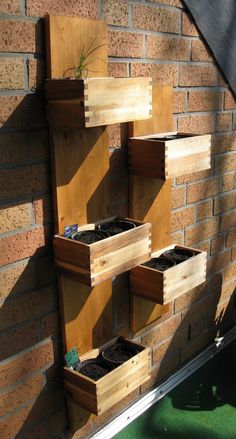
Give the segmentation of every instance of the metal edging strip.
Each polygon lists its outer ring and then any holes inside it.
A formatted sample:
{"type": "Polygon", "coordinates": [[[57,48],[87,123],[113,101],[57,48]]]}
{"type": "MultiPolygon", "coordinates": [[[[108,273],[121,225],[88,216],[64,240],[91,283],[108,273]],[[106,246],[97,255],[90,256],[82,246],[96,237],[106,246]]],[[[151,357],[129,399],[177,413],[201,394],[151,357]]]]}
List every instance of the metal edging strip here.
{"type": "Polygon", "coordinates": [[[133,421],[179,384],[217,354],[227,345],[236,338],[236,325],[222,337],[216,338],[214,342],[202,352],[179,370],[173,374],[158,386],[151,391],[114,419],[108,424],[96,433],[88,437],[95,439],[110,439],[133,421]]]}

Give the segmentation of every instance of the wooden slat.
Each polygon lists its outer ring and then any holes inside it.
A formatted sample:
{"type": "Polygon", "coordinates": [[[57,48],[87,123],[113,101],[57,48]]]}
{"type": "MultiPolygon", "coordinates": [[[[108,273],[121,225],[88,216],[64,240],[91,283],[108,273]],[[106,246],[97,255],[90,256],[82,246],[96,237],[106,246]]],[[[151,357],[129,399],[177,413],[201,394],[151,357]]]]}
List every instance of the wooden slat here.
{"type": "Polygon", "coordinates": [[[107,56],[108,52],[107,39],[107,25],[105,21],[97,20],[83,19],[76,17],[53,16],[46,17],[46,38],[47,60],[47,74],[48,78],[61,78],[67,76],[72,76],[68,69],[77,65],[79,61],[79,57],[83,48],[86,51],[95,38],[95,46],[102,44],[106,44],[97,50],[95,55],[90,60],[92,61],[89,67],[88,76],[92,77],[107,76],[107,56]]]}
{"type": "Polygon", "coordinates": [[[64,276],[59,276],[59,283],[61,302],[61,314],[63,331],[64,351],[68,351],[75,346],[79,349],[79,355],[89,351],[94,347],[98,347],[110,339],[112,335],[112,281],[108,280],[94,287],[85,286],[64,276]]]}
{"type": "MultiPolygon", "coordinates": [[[[136,175],[130,175],[129,216],[134,217],[140,220],[147,221],[152,223],[152,249],[156,250],[170,244],[171,194],[171,180],[164,182],[160,180],[148,178],[136,175]]],[[[162,132],[172,131],[172,87],[168,86],[161,87],[159,86],[153,86],[153,114],[151,119],[144,121],[136,121],[130,125],[130,137],[134,137],[162,132]]],[[[168,308],[132,295],[131,298],[131,329],[135,333],[146,325],[159,318],[168,308]]]]}

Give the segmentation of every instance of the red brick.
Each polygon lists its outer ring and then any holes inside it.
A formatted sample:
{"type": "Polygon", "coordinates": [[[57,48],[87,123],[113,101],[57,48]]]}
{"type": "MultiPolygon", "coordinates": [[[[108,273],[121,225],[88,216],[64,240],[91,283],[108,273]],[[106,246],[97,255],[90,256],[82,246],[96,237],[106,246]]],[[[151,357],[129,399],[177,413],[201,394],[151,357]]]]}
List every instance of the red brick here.
{"type": "Polygon", "coordinates": [[[46,424],[46,422],[45,422],[32,426],[31,426],[25,430],[21,433],[17,434],[17,439],[33,439],[31,438],[38,439],[45,439],[45,438],[48,434],[48,428],[46,424]]]}
{"type": "Polygon", "coordinates": [[[1,312],[1,320],[0,325],[1,329],[5,329],[9,327],[23,322],[27,320],[32,319],[39,316],[44,314],[50,311],[55,304],[55,294],[52,287],[46,287],[35,292],[27,294],[19,298],[9,301],[2,307],[1,312]]]}
{"type": "Polygon", "coordinates": [[[217,82],[217,72],[215,66],[209,66],[191,65],[179,65],[179,86],[197,86],[201,87],[208,86],[215,86],[217,82]]]}
{"type": "Polygon", "coordinates": [[[138,63],[131,63],[131,77],[143,76],[151,76],[154,84],[163,85],[177,85],[177,65],[171,64],[154,64],[148,63],[150,64],[138,63]]]}
{"type": "Polygon", "coordinates": [[[182,31],[183,35],[192,36],[199,36],[198,30],[197,29],[190,15],[184,12],[183,11],[182,18],[182,31]]]}
{"type": "Polygon", "coordinates": [[[175,306],[174,304],[175,313],[177,313],[187,308],[197,301],[201,299],[205,296],[206,292],[206,286],[203,284],[197,287],[196,287],[185,294],[181,296],[175,300],[175,306]]]}
{"type": "Polygon", "coordinates": [[[171,355],[172,354],[179,349],[185,340],[186,338],[186,331],[178,331],[177,334],[173,334],[173,336],[164,341],[157,345],[153,351],[153,363],[154,365],[159,363],[167,358],[167,356],[171,355]]]}
{"type": "Polygon", "coordinates": [[[218,237],[211,240],[211,255],[218,253],[223,250],[225,249],[225,235],[218,237]]]}
{"type": "Polygon", "coordinates": [[[27,5],[26,14],[32,16],[45,16],[46,14],[78,16],[82,18],[89,18],[94,19],[98,18],[98,0],[79,0],[70,2],[66,0],[53,0],[55,1],[47,0],[28,0],[27,5]]]}
{"type": "Polygon", "coordinates": [[[109,31],[108,34],[109,47],[108,50],[109,56],[118,57],[141,58],[144,56],[144,36],[140,34],[128,32],[120,31],[109,31]]]}
{"type": "Polygon", "coordinates": [[[179,11],[173,11],[168,9],[160,8],[155,8],[150,6],[138,5],[132,5],[132,13],[133,27],[135,28],[147,30],[157,32],[157,31],[161,32],[178,33],[180,28],[180,20],[181,16],[179,11]]]}
{"type": "Polygon", "coordinates": [[[128,64],[123,62],[109,62],[108,67],[108,72],[109,76],[114,77],[127,77],[128,75],[128,64]]]}
{"type": "Polygon", "coordinates": [[[228,84],[226,80],[224,78],[220,71],[218,71],[218,80],[217,85],[221,87],[227,87],[228,89],[228,84]]]}
{"type": "Polygon", "coordinates": [[[190,184],[187,188],[187,203],[191,203],[216,195],[219,191],[219,182],[217,178],[213,178],[203,182],[198,182],[190,184]]]}
{"type": "Polygon", "coordinates": [[[18,204],[0,206],[0,233],[4,233],[29,226],[31,222],[31,218],[30,203],[26,203],[22,204],[18,204]]]}
{"type": "Polygon", "coordinates": [[[218,270],[222,270],[224,268],[230,263],[231,257],[231,252],[228,250],[222,253],[218,254],[217,254],[212,257],[208,260],[207,267],[207,274],[209,275],[214,273],[218,271],[218,270]]]}
{"type": "Polygon", "coordinates": [[[226,231],[231,228],[236,224],[236,211],[228,213],[226,213],[220,216],[220,220],[219,218],[220,224],[220,230],[221,232],[226,231]]]}
{"type": "Polygon", "coordinates": [[[179,177],[177,177],[176,182],[178,184],[183,184],[200,180],[202,180],[210,176],[211,176],[212,172],[211,169],[207,169],[209,170],[205,170],[198,172],[194,173],[179,177]]]}
{"type": "Polygon", "coordinates": [[[21,4],[20,0],[6,0],[3,2],[1,2],[0,7],[0,13],[9,14],[19,15],[21,12],[21,4]]]}
{"type": "Polygon", "coordinates": [[[213,340],[215,334],[214,334],[212,330],[210,331],[209,329],[205,331],[200,336],[189,343],[190,344],[186,346],[186,348],[181,351],[181,362],[184,362],[195,354],[195,355],[201,350],[208,345],[208,343],[212,340],[213,340]]]}
{"type": "Polygon", "coordinates": [[[23,59],[19,58],[0,58],[0,88],[3,89],[23,89],[24,87],[24,63],[23,59]]]}
{"type": "Polygon", "coordinates": [[[45,64],[44,60],[34,59],[29,59],[28,63],[29,81],[29,88],[32,90],[38,89],[43,87],[44,83],[46,77],[45,64]]]}
{"type": "Polygon", "coordinates": [[[59,316],[57,311],[54,311],[41,318],[41,331],[43,339],[54,336],[58,333],[59,329],[59,316]]]}
{"type": "Polygon", "coordinates": [[[171,243],[173,244],[180,245],[184,245],[184,233],[182,232],[175,232],[177,233],[172,233],[171,236],[171,243]]]}
{"type": "Polygon", "coordinates": [[[171,228],[172,232],[176,231],[177,230],[182,229],[193,224],[194,222],[194,209],[195,208],[191,207],[190,208],[186,208],[173,212],[172,211],[171,220],[171,228]]]}
{"type": "Polygon", "coordinates": [[[176,113],[182,113],[186,111],[186,101],[187,103],[186,97],[186,93],[184,92],[174,91],[173,98],[173,112],[176,113]]]}
{"type": "Polygon", "coordinates": [[[40,227],[26,232],[8,236],[9,237],[2,238],[0,246],[1,249],[0,254],[0,261],[1,265],[4,265],[24,259],[34,255],[38,250],[45,246],[45,235],[44,228],[40,227]]]}
{"type": "Polygon", "coordinates": [[[185,188],[181,187],[182,188],[172,188],[171,195],[171,205],[172,209],[175,209],[184,205],[185,203],[185,188]]]}
{"type": "Polygon", "coordinates": [[[31,160],[36,161],[48,160],[49,158],[49,144],[48,131],[46,130],[34,130],[29,133],[30,145],[30,156],[31,160]]]}
{"type": "Polygon", "coordinates": [[[233,92],[228,91],[224,93],[226,94],[225,95],[224,108],[227,110],[235,110],[236,108],[236,103],[235,98],[232,93],[233,92]]]}
{"type": "Polygon", "coordinates": [[[223,153],[229,151],[235,150],[236,148],[236,134],[227,134],[225,133],[221,135],[217,134],[217,135],[212,134],[212,153],[216,154],[223,153]]]}
{"type": "Polygon", "coordinates": [[[236,208],[236,194],[235,192],[233,193],[227,194],[219,197],[215,199],[214,204],[214,214],[218,214],[236,208]]]}
{"type": "Polygon", "coordinates": [[[236,248],[232,248],[232,260],[236,260],[236,248]]]}
{"type": "Polygon", "coordinates": [[[15,408],[29,400],[37,396],[42,391],[45,384],[44,378],[41,374],[35,377],[30,379],[17,386],[12,390],[5,393],[1,394],[0,407],[0,416],[3,416],[15,408]]]}
{"type": "Polygon", "coordinates": [[[147,58],[154,59],[163,60],[188,61],[190,58],[190,42],[187,40],[181,38],[147,35],[146,39],[147,51],[147,58]]]}
{"type": "Polygon", "coordinates": [[[221,132],[225,131],[229,131],[231,128],[231,122],[232,118],[231,113],[228,112],[226,113],[217,114],[216,117],[216,131],[221,132]]]}
{"type": "Polygon", "coordinates": [[[156,326],[154,330],[150,331],[147,335],[142,336],[142,343],[147,346],[152,347],[158,344],[164,340],[168,338],[174,333],[175,333],[180,325],[181,321],[181,317],[179,314],[170,318],[164,322],[156,326]]]}
{"type": "Polygon", "coordinates": [[[24,291],[29,290],[35,287],[38,280],[36,273],[36,264],[31,262],[22,262],[12,266],[12,265],[3,268],[0,272],[0,283],[1,287],[0,294],[0,299],[4,299],[9,295],[14,296],[12,295],[18,294],[24,291]]]}
{"type": "Polygon", "coordinates": [[[208,255],[209,253],[209,247],[210,243],[208,239],[207,241],[203,241],[199,242],[195,245],[193,246],[196,248],[202,251],[205,251],[208,255]]]}
{"type": "Polygon", "coordinates": [[[2,439],[10,439],[14,437],[17,437],[18,434],[21,430],[30,415],[31,411],[33,408],[34,403],[30,403],[25,407],[21,408],[15,413],[13,415],[3,419],[0,423],[0,435],[2,439]]]}
{"type": "Polygon", "coordinates": [[[236,172],[228,174],[222,176],[221,179],[221,192],[231,191],[232,190],[236,188],[236,172]]]}
{"type": "Polygon", "coordinates": [[[205,317],[200,320],[196,322],[193,322],[192,326],[191,324],[191,340],[194,340],[195,338],[200,336],[207,328],[207,321],[206,317],[205,317]]]}
{"type": "Polygon", "coordinates": [[[236,130],[236,115],[234,112],[233,117],[233,129],[236,130]]]}
{"type": "Polygon", "coordinates": [[[16,168],[12,169],[13,168],[2,170],[0,172],[0,195],[1,199],[5,199],[14,198],[20,196],[32,195],[34,193],[47,191],[49,183],[48,180],[47,170],[44,165],[34,165],[32,166],[28,166],[16,168]]]}
{"type": "Polygon", "coordinates": [[[223,156],[217,157],[215,160],[215,169],[216,173],[223,173],[231,171],[236,170],[236,153],[232,153],[223,156]]]}
{"type": "Polygon", "coordinates": [[[201,203],[196,206],[196,217],[197,221],[199,221],[205,219],[206,219],[212,216],[212,200],[208,201],[206,201],[201,203]]]}
{"type": "Polygon", "coordinates": [[[179,366],[179,353],[180,352],[176,351],[171,355],[169,355],[162,361],[161,365],[159,365],[151,370],[151,378],[141,386],[141,394],[144,394],[155,386],[155,388],[160,381],[161,381],[172,372],[179,366]]]}
{"type": "Polygon", "coordinates": [[[186,132],[190,132],[198,134],[202,134],[209,133],[213,132],[215,129],[215,115],[211,114],[207,114],[209,115],[194,115],[180,116],[178,119],[178,127],[179,131],[186,132]]]}
{"type": "Polygon", "coordinates": [[[236,262],[233,263],[224,270],[224,281],[225,283],[231,281],[233,277],[234,279],[236,276],[236,262]]]}
{"type": "Polygon", "coordinates": [[[44,196],[34,201],[33,204],[34,209],[35,221],[36,224],[44,224],[52,220],[53,215],[52,210],[52,202],[51,197],[47,196],[44,196]]]}
{"type": "Polygon", "coordinates": [[[128,12],[129,14],[128,6],[127,2],[123,0],[104,0],[103,3],[103,15],[108,24],[118,26],[122,26],[127,27],[128,25],[128,12]]]}
{"type": "Polygon", "coordinates": [[[213,59],[208,49],[201,40],[192,40],[192,61],[199,62],[213,62],[213,59]]]}
{"type": "Polygon", "coordinates": [[[39,320],[35,320],[24,324],[10,329],[1,333],[0,338],[0,361],[1,361],[15,354],[36,344],[40,339],[40,329],[39,320]]]}
{"type": "Polygon", "coordinates": [[[29,351],[21,353],[17,357],[2,365],[1,370],[0,378],[0,382],[1,388],[3,388],[13,384],[20,380],[26,375],[27,375],[52,364],[54,360],[54,353],[52,340],[42,345],[34,347],[29,351]]]}
{"type": "Polygon", "coordinates": [[[180,0],[148,0],[151,1],[155,3],[164,4],[177,7],[179,8],[183,8],[183,5],[180,0]]]}
{"type": "Polygon", "coordinates": [[[200,241],[202,241],[212,237],[216,235],[218,231],[218,219],[214,218],[197,224],[197,225],[186,230],[186,245],[191,245],[200,241]]]}
{"type": "Polygon", "coordinates": [[[189,93],[188,104],[188,111],[209,111],[218,110],[222,108],[222,93],[217,92],[199,91],[190,91],[189,93]]]}
{"type": "Polygon", "coordinates": [[[229,231],[227,235],[227,245],[228,247],[236,244],[236,229],[232,229],[234,230],[229,231]]]}
{"type": "Polygon", "coordinates": [[[24,21],[1,19],[0,22],[0,51],[5,52],[30,52],[34,53],[36,50],[35,36],[36,32],[36,27],[35,23],[28,21],[24,21]]]}
{"type": "Polygon", "coordinates": [[[2,133],[0,136],[0,165],[14,164],[21,163],[25,161],[29,158],[28,149],[28,141],[26,133],[22,132],[16,133],[2,133]]]}
{"type": "Polygon", "coordinates": [[[0,96],[0,127],[8,128],[21,129],[32,129],[41,128],[46,126],[46,120],[44,104],[42,96],[31,94],[24,96],[0,96]]]}

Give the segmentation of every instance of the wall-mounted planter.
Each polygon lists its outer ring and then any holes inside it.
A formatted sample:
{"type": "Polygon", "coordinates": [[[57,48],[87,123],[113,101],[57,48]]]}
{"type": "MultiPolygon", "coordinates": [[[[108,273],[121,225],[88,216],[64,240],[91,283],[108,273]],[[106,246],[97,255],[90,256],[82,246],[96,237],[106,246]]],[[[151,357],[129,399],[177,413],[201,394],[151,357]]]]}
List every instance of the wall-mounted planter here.
{"type": "Polygon", "coordinates": [[[129,158],[130,172],[134,174],[155,178],[163,179],[167,179],[207,169],[211,167],[210,161],[211,135],[200,135],[175,132],[169,133],[155,134],[147,136],[137,137],[130,138],[129,147],[129,158]]]}
{"type": "MultiPolygon", "coordinates": [[[[150,359],[151,350],[128,340],[123,340],[126,344],[138,353],[121,365],[114,369],[106,375],[96,381],[74,370],[64,367],[64,379],[65,387],[69,396],[77,403],[89,411],[97,415],[101,414],[134,390],[150,378],[151,357],[150,359]]],[[[94,349],[79,358],[82,361],[93,358],[97,358],[102,351],[117,342],[118,338],[97,349],[94,349]]]]}
{"type": "Polygon", "coordinates": [[[207,253],[203,251],[182,246],[177,246],[173,245],[153,253],[151,258],[156,258],[163,254],[166,250],[173,249],[188,249],[193,251],[194,255],[188,259],[169,268],[164,271],[161,271],[141,265],[132,269],[130,273],[130,287],[133,295],[141,297],[159,304],[164,305],[170,302],[195,287],[206,281],[206,271],[207,253]]]}
{"type": "Polygon", "coordinates": [[[54,125],[69,127],[92,127],[146,119],[150,118],[152,113],[152,86],[151,78],[113,78],[105,77],[103,78],[75,79],[57,79],[47,80],[46,85],[46,92],[48,103],[48,120],[54,125]]]}
{"type": "MultiPolygon", "coordinates": [[[[129,270],[133,267],[150,259],[151,253],[151,224],[127,219],[128,221],[132,221],[136,227],[113,236],[108,237],[100,241],[89,244],[66,238],[60,235],[54,236],[54,253],[56,266],[63,271],[74,273],[78,281],[89,286],[93,286],[112,277],[129,270]]],[[[101,224],[105,223],[109,220],[104,220],[93,224],[88,224],[78,228],[78,231],[89,230],[93,230],[101,224]]]]}

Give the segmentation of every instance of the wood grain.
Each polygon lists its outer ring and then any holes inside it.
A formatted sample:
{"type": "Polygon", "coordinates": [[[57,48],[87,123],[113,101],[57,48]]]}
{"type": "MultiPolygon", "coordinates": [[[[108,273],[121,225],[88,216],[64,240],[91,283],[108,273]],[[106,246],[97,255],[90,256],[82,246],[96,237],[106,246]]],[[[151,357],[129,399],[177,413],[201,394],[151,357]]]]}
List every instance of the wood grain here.
{"type": "MultiPolygon", "coordinates": [[[[147,221],[152,223],[152,250],[154,251],[169,245],[171,240],[170,236],[171,226],[171,179],[165,182],[159,179],[136,175],[130,175],[129,206],[129,216],[134,217],[142,221],[147,221]]],[[[139,121],[129,124],[129,133],[130,137],[143,136],[161,132],[172,131],[172,119],[173,115],[172,110],[172,87],[168,86],[153,86],[153,114],[151,119],[144,121],[139,121]]],[[[161,317],[166,310],[166,308],[151,301],[131,295],[131,328],[134,333],[153,321],[161,317]]]]}

